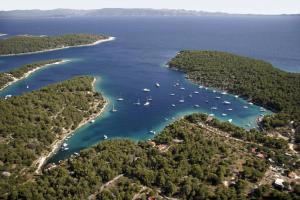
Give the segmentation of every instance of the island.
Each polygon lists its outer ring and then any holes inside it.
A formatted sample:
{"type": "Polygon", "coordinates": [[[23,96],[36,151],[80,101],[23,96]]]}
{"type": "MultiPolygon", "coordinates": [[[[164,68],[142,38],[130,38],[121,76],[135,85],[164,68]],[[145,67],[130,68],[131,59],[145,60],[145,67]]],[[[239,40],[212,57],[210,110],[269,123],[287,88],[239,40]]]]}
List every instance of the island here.
{"type": "Polygon", "coordinates": [[[9,177],[5,178],[5,187],[12,187],[6,198],[8,199],[30,199],[34,198],[45,199],[166,199],[174,198],[179,199],[258,199],[266,198],[271,199],[296,199],[300,197],[300,189],[299,180],[292,177],[299,172],[300,163],[297,156],[287,149],[284,140],[266,136],[257,131],[250,132],[226,122],[221,122],[204,114],[194,114],[174,122],[168,126],[152,140],[136,143],[126,139],[106,140],[95,146],[82,151],[57,165],[51,163],[46,166],[42,175],[35,177],[35,181],[28,181],[20,186],[10,185],[6,181],[9,177]],[[245,139],[239,139],[240,135],[244,135],[245,139]],[[261,140],[257,138],[265,138],[261,140]]]}
{"type": "Polygon", "coordinates": [[[260,120],[259,124],[261,128],[271,134],[275,135],[279,134],[299,144],[300,140],[300,74],[286,72],[276,68],[267,62],[246,57],[240,56],[225,52],[211,51],[191,51],[188,50],[180,52],[168,63],[169,67],[180,70],[186,73],[188,78],[195,83],[209,87],[220,89],[239,96],[258,105],[270,109],[276,113],[275,115],[267,116],[260,120]]]}
{"type": "Polygon", "coordinates": [[[0,55],[4,56],[15,55],[37,53],[62,49],[73,47],[78,47],[95,45],[100,43],[113,40],[114,38],[103,35],[83,34],[65,34],[67,35],[53,36],[42,36],[44,37],[28,35],[16,36],[1,40],[0,41],[0,55]]]}
{"type": "Polygon", "coordinates": [[[54,59],[52,60],[42,61],[34,63],[28,64],[22,66],[7,72],[0,72],[0,90],[2,90],[12,84],[27,77],[36,71],[44,67],[55,64],[60,64],[68,61],[66,60],[58,59],[54,59]]]}
{"type": "Polygon", "coordinates": [[[34,180],[35,174],[39,173],[39,170],[46,160],[56,151],[60,148],[62,141],[79,127],[94,119],[101,114],[106,104],[105,100],[100,93],[94,91],[93,86],[96,79],[92,77],[87,77],[78,77],[56,84],[50,85],[39,90],[26,93],[6,99],[0,99],[0,171],[1,175],[0,182],[0,189],[1,199],[9,193],[12,187],[16,187],[28,181],[34,180]]]}

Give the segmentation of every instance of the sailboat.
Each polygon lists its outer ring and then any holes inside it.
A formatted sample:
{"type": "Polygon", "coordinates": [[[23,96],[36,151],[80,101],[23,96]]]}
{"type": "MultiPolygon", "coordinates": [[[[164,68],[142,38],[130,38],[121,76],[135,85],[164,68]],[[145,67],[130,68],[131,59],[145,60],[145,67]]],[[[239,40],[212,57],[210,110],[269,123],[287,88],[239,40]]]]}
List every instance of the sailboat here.
{"type": "Polygon", "coordinates": [[[112,112],[117,112],[117,111],[114,106],[114,103],[111,111],[112,112]]]}
{"type": "Polygon", "coordinates": [[[137,105],[140,105],[140,99],[138,99],[136,103],[133,104],[137,105]]]}

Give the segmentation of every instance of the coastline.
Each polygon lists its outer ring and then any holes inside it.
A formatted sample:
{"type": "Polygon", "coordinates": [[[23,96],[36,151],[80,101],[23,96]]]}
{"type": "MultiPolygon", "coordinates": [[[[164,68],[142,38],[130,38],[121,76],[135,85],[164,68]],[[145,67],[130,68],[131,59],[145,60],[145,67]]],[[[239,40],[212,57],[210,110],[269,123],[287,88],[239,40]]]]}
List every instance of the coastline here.
{"type": "Polygon", "coordinates": [[[13,77],[12,75],[11,74],[7,74],[10,75],[12,79],[13,78],[13,80],[7,83],[2,87],[1,86],[0,91],[4,90],[4,89],[13,84],[21,80],[26,78],[35,72],[41,69],[50,65],[56,65],[64,63],[70,61],[65,59],[64,59],[62,60],[61,61],[49,64],[46,64],[42,66],[35,68],[29,71],[24,74],[23,75],[22,77],[18,78],[13,77]]]}
{"type": "MultiPolygon", "coordinates": [[[[32,165],[37,167],[35,171],[35,174],[41,174],[41,170],[48,160],[50,158],[61,148],[61,146],[67,137],[71,135],[78,130],[78,129],[87,124],[101,115],[105,110],[105,109],[109,102],[108,101],[108,100],[103,97],[105,102],[103,106],[100,111],[89,116],[83,119],[79,124],[74,130],[68,130],[62,134],[62,136],[54,140],[54,142],[50,145],[51,151],[45,154],[42,154],[39,158],[34,161],[32,165]]],[[[92,83],[93,90],[94,92],[94,86],[97,80],[95,77],[92,83]]],[[[99,105],[98,103],[97,106],[99,105]]]]}
{"type": "Polygon", "coordinates": [[[110,37],[107,39],[102,39],[97,41],[93,43],[80,45],[70,46],[62,47],[51,49],[44,50],[31,52],[22,53],[12,54],[6,54],[0,55],[0,57],[17,56],[25,55],[36,54],[41,53],[54,51],[59,50],[71,48],[83,47],[88,46],[93,46],[97,45],[101,43],[112,41],[116,39],[115,37],[110,37]]]}

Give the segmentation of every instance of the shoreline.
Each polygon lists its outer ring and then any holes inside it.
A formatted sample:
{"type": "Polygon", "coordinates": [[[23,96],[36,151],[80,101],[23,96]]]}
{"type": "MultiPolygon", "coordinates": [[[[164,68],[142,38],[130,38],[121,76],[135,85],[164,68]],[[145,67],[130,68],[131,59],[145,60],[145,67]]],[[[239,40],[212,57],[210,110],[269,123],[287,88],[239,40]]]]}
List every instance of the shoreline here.
{"type": "MultiPolygon", "coordinates": [[[[45,154],[42,154],[39,158],[34,161],[32,165],[37,167],[36,171],[35,169],[35,174],[41,174],[41,171],[43,167],[49,159],[50,158],[61,148],[61,146],[67,137],[73,134],[80,128],[99,117],[105,110],[109,102],[108,101],[108,100],[103,97],[103,98],[105,102],[103,106],[99,112],[95,113],[94,113],[86,118],[84,118],[74,130],[68,130],[64,133],[63,133],[61,137],[54,140],[54,142],[50,145],[51,151],[45,154]]],[[[94,84],[96,83],[97,79],[98,78],[94,78],[93,83],[92,81],[93,90],[94,92],[94,84]]]]}
{"type": "Polygon", "coordinates": [[[93,46],[97,45],[101,43],[112,41],[116,39],[115,37],[110,37],[107,39],[103,39],[96,41],[93,43],[86,44],[80,45],[70,46],[62,47],[51,49],[42,50],[38,51],[22,53],[10,54],[6,54],[0,55],[0,57],[18,56],[24,55],[28,55],[41,53],[54,51],[66,49],[80,47],[93,46]]]}
{"type": "Polygon", "coordinates": [[[71,61],[70,60],[64,59],[63,60],[56,62],[48,64],[46,64],[42,66],[35,68],[29,71],[24,74],[23,75],[22,77],[18,78],[13,77],[11,74],[7,73],[6,74],[10,75],[13,79],[13,80],[7,83],[2,87],[0,88],[0,92],[1,91],[13,84],[21,80],[26,78],[35,72],[41,69],[51,65],[56,65],[61,64],[67,62],[71,61]]]}

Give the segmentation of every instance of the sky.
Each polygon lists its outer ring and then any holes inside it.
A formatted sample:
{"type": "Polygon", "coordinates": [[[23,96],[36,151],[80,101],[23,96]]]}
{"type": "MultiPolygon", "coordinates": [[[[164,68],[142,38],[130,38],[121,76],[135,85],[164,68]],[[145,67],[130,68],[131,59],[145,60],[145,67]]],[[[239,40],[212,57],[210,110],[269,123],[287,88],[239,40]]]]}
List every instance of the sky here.
{"type": "Polygon", "coordinates": [[[10,0],[4,1],[0,5],[0,10],[16,10],[39,9],[46,10],[59,8],[82,9],[118,8],[151,8],[160,9],[164,8],[171,9],[180,9],[204,11],[233,13],[248,14],[248,13],[255,14],[300,14],[300,0],[10,0]]]}

